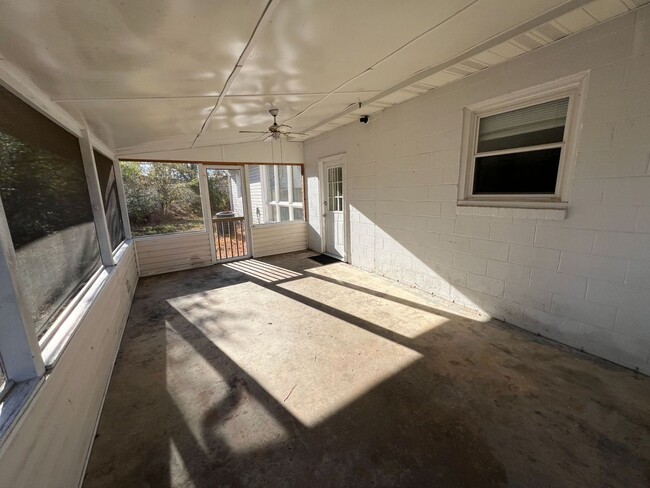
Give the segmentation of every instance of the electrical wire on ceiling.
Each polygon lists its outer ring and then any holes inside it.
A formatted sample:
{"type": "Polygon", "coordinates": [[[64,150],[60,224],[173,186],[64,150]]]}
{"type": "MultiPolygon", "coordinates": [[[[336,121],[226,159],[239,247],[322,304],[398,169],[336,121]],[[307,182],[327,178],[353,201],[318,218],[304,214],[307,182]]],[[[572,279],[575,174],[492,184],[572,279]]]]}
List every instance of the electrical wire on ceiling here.
{"type": "Polygon", "coordinates": [[[281,0],[268,0],[268,1],[259,19],[254,28],[244,49],[238,59],[233,69],[227,79],[220,93],[214,106],[204,121],[199,132],[192,143],[191,148],[193,148],[200,137],[207,129],[213,115],[217,112],[223,101],[230,87],[241,70],[246,60],[250,54],[254,46],[257,37],[261,34],[265,27],[270,21],[274,12],[281,0]]]}

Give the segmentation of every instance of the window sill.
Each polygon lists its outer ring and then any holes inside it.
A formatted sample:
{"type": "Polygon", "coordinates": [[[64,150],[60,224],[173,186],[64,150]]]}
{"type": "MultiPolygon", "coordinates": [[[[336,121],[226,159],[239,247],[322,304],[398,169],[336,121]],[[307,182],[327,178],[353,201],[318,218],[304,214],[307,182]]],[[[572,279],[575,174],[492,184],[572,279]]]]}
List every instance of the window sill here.
{"type": "Polygon", "coordinates": [[[62,313],[60,318],[45,335],[41,338],[40,343],[44,363],[48,371],[52,369],[95,302],[108,283],[116,269],[120,266],[121,262],[129,247],[130,241],[125,241],[116,250],[114,255],[115,267],[102,267],[79,294],[77,299],[69,305],[67,309],[62,313]]]}
{"type": "Polygon", "coordinates": [[[456,210],[456,215],[464,215],[494,217],[500,217],[521,219],[542,220],[564,220],[566,216],[567,203],[563,202],[524,202],[502,201],[468,201],[459,201],[456,210]]]}

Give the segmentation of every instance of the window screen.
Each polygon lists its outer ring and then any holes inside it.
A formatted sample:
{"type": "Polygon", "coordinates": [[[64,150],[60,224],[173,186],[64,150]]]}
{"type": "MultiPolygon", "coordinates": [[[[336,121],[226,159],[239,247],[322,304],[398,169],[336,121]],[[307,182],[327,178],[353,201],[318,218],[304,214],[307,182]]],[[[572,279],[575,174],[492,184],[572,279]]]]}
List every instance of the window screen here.
{"type": "Polygon", "coordinates": [[[133,235],[137,236],[179,233],[205,230],[199,184],[198,165],[189,163],[165,163],[122,161],[121,169],[126,197],[130,224],[133,235]]]}
{"type": "Polygon", "coordinates": [[[16,264],[22,290],[37,331],[41,333],[51,324],[60,311],[100,266],[98,243],[78,139],[33,109],[6,90],[0,87],[0,192],[16,254],[16,264]]]}
{"type": "Polygon", "coordinates": [[[113,161],[96,151],[94,151],[94,155],[104,207],[112,248],[114,251],[125,238],[120,205],[119,201],[115,171],[113,161]]]}

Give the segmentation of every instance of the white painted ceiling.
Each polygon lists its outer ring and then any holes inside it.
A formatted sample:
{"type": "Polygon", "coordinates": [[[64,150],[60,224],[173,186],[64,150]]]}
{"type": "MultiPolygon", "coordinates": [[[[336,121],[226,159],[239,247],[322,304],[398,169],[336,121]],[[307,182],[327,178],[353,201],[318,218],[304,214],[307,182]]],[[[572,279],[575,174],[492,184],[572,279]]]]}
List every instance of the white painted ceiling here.
{"type": "Polygon", "coordinates": [[[265,130],[272,121],[267,111],[272,105],[280,108],[279,122],[287,122],[297,131],[315,135],[377,111],[549,43],[649,2],[645,0],[396,0],[106,0],[3,0],[0,4],[0,57],[13,64],[67,111],[90,126],[95,134],[120,153],[197,147],[260,140],[264,135],[240,134],[239,130],[265,130]]]}

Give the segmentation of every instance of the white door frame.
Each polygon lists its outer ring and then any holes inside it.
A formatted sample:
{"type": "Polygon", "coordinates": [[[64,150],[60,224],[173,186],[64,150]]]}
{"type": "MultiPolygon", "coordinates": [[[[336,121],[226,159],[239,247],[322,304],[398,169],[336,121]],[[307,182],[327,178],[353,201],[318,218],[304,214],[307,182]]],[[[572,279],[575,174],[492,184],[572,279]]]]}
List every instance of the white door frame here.
{"type": "Polygon", "coordinates": [[[248,173],[245,165],[229,165],[207,164],[201,164],[200,176],[199,180],[205,227],[208,231],[210,241],[212,262],[213,264],[222,263],[244,259],[252,257],[251,215],[250,214],[249,198],[248,173]],[[207,180],[207,169],[226,170],[240,170],[241,182],[242,199],[244,210],[244,219],[246,234],[247,255],[224,260],[218,260],[216,254],[216,245],[212,223],[212,210],[210,206],[209,191],[207,180]]]}
{"type": "Polygon", "coordinates": [[[327,198],[327,187],[326,174],[324,170],[326,164],[336,163],[341,165],[343,176],[343,194],[344,206],[343,210],[344,238],[344,246],[343,261],[349,264],[351,255],[350,250],[350,215],[348,199],[348,195],[346,171],[346,152],[337,154],[318,159],[319,181],[319,191],[320,195],[319,204],[321,235],[321,254],[326,251],[327,233],[326,210],[325,202],[327,198]]]}

